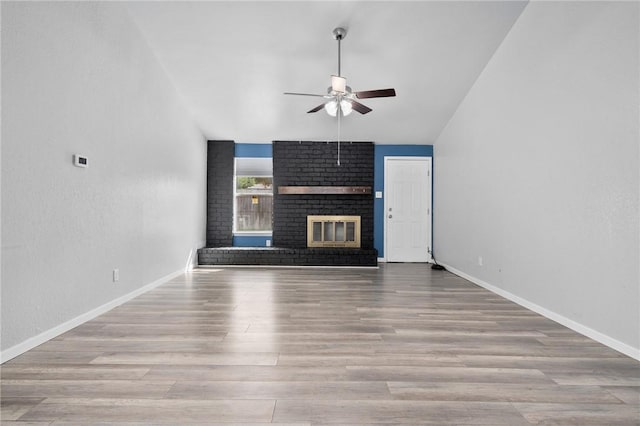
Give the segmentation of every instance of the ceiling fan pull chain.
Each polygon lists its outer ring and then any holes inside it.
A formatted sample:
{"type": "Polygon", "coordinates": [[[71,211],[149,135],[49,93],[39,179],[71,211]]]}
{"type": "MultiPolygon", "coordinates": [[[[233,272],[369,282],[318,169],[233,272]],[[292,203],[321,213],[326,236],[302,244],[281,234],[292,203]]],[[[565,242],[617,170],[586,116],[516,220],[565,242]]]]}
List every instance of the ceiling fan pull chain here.
{"type": "Polygon", "coordinates": [[[338,103],[338,111],[337,115],[338,123],[338,128],[337,149],[337,165],[340,166],[340,148],[341,128],[341,117],[342,113],[340,105],[340,103],[338,103]]]}

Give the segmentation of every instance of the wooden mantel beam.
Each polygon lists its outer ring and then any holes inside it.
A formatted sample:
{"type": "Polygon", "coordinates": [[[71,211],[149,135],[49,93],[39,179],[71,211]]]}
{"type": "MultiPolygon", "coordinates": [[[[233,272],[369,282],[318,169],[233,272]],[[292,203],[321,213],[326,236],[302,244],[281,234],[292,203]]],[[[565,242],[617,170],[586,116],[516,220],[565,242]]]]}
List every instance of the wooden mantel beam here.
{"type": "Polygon", "coordinates": [[[369,186],[278,186],[278,194],[284,195],[303,194],[371,194],[373,189],[369,186]]]}

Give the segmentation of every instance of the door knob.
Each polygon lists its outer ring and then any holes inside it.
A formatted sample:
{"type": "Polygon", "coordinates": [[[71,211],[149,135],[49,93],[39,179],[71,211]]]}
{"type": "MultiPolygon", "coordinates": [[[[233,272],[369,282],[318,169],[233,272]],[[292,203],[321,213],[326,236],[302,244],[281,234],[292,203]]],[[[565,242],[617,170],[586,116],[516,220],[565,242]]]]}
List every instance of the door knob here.
{"type": "Polygon", "coordinates": [[[392,215],[390,215],[387,217],[391,219],[392,217],[392,215]]]}

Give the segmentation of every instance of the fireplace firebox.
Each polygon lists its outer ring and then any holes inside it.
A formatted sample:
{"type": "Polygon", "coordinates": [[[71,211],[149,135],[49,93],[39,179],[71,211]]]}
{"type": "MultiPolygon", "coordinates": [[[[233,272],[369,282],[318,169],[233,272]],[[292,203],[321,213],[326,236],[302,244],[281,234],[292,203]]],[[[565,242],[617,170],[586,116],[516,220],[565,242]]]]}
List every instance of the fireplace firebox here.
{"type": "Polygon", "coordinates": [[[361,220],[360,216],[342,216],[320,215],[309,215],[307,218],[307,247],[337,247],[360,248],[360,227],[361,220]]]}

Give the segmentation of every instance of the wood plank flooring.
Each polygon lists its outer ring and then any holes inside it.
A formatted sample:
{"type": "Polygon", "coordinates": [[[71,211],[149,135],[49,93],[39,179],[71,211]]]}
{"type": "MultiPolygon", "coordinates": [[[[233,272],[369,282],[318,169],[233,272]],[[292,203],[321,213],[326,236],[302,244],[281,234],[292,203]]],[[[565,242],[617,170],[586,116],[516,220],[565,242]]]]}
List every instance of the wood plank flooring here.
{"type": "Polygon", "coordinates": [[[362,425],[366,424],[509,425],[640,425],[640,363],[453,275],[445,271],[433,271],[425,264],[384,264],[378,269],[265,269],[253,268],[199,269],[178,278],[2,365],[1,424],[195,424],[362,425]]]}

